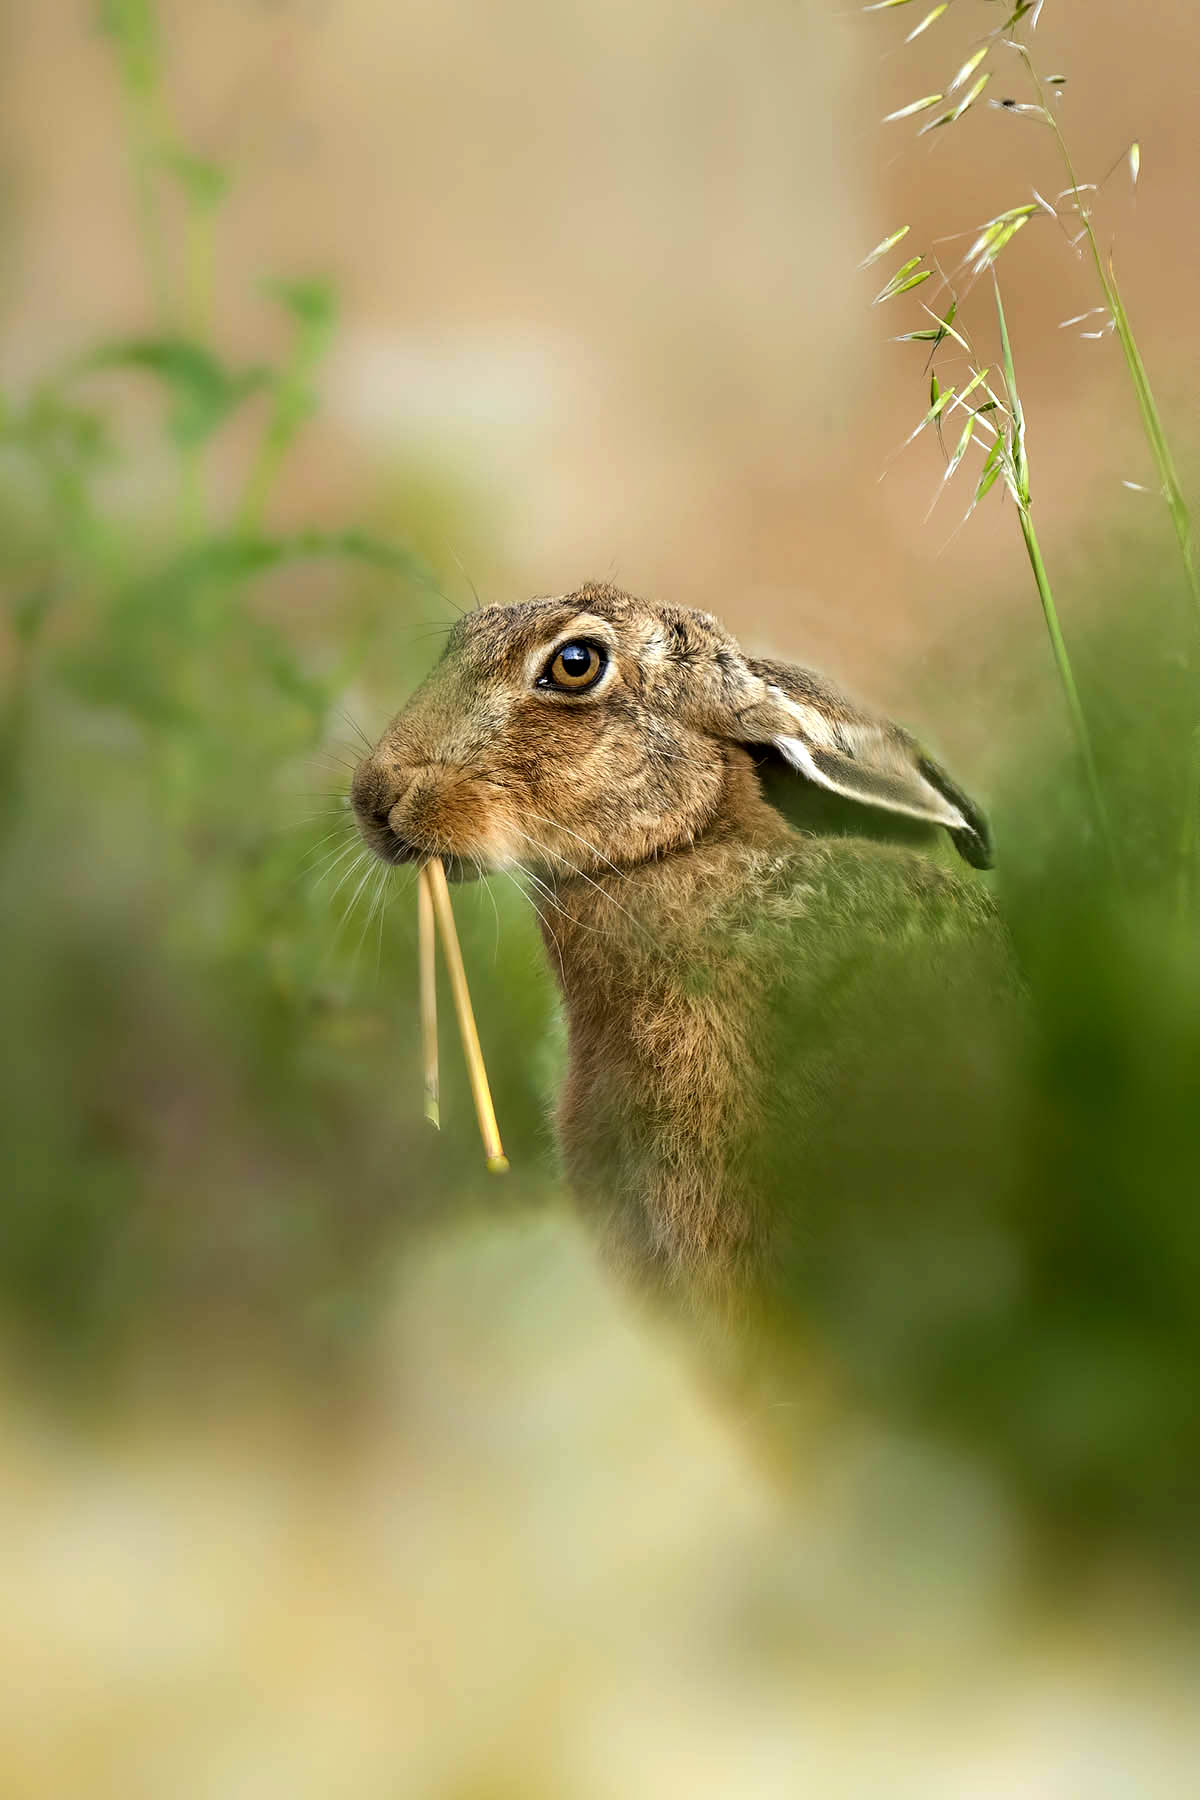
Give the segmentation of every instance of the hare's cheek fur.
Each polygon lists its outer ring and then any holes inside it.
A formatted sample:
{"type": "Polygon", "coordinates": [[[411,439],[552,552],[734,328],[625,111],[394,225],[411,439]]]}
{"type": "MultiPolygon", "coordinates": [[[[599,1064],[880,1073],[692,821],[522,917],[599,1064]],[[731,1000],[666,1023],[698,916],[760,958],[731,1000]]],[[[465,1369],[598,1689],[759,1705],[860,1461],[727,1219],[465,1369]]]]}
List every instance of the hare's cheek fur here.
{"type": "Polygon", "coordinates": [[[618,696],[586,707],[539,702],[519,711],[494,764],[495,779],[502,786],[509,820],[523,847],[520,858],[564,879],[575,873],[628,868],[687,841],[716,807],[724,780],[724,760],[717,746],[699,741],[654,755],[636,721],[629,718],[618,696]]]}

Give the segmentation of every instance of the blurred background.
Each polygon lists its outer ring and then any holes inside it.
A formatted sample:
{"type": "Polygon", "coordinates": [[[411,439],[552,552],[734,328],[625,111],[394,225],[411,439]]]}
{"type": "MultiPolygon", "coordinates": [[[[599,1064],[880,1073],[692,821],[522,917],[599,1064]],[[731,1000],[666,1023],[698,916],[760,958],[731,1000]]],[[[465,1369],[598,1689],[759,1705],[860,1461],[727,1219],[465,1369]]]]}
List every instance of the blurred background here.
{"type": "MultiPolygon", "coordinates": [[[[937,89],[1008,8],[961,0],[906,49],[921,3],[871,15],[802,0],[564,3],[80,0],[0,7],[0,969],[7,1033],[0,1224],[0,1742],[7,1794],[559,1796],[1183,1794],[1200,1745],[1194,1715],[1200,1243],[1194,1114],[1200,1074],[1200,961],[1176,855],[1196,709],[1186,588],[1116,345],[1059,326],[1099,298],[1066,230],[1037,218],[1001,267],[1027,418],[1036,509],[1123,853],[1120,883],[1098,863],[1013,510],[949,488],[930,435],[897,454],[928,403],[915,299],[870,307],[892,265],[857,266],[895,228],[951,268],[989,215],[1064,184],[1043,126],[984,106],[927,138],[881,116],[937,89]],[[811,1378],[797,1407],[806,1478],[785,1484],[670,1330],[642,1314],[597,1263],[558,1186],[547,1113],[563,1059],[551,984],[526,900],[505,882],[461,894],[457,912],[513,1174],[489,1183],[451,1044],[440,1138],[421,1120],[411,891],[358,864],[341,801],[352,764],[432,661],[457,606],[565,590],[590,577],[720,614],[747,645],[820,666],[921,731],[998,820],[998,889],[1030,982],[1038,1050],[1010,1076],[1016,1188],[977,1184],[953,1242],[828,1224],[839,1280],[813,1302],[811,1378]]],[[[1197,487],[1193,87],[1200,23],[1185,1],[1047,0],[1035,40],[1041,70],[1070,75],[1060,103],[1189,488],[1197,487]]],[[[994,340],[986,284],[962,302],[980,341],[994,340]]]]}

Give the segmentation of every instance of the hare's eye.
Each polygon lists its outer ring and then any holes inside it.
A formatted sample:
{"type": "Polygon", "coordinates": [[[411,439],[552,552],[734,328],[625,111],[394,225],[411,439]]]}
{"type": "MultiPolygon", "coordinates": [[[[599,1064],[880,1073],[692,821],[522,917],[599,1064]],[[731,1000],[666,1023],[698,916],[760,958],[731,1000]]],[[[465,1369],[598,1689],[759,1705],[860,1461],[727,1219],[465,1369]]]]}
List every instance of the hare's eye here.
{"type": "Polygon", "coordinates": [[[560,647],[538,680],[539,686],[570,692],[580,692],[594,685],[604,671],[607,661],[606,653],[598,646],[590,642],[572,641],[560,647]]]}

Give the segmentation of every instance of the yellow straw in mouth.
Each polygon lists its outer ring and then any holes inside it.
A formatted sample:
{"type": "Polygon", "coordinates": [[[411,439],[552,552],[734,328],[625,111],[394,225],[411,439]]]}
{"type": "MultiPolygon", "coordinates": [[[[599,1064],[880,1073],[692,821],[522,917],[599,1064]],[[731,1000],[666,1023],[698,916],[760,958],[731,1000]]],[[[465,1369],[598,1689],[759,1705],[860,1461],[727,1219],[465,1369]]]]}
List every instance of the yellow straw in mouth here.
{"type": "Polygon", "coordinates": [[[418,931],[420,1010],[424,1071],[424,1115],[435,1128],[440,1128],[436,977],[435,958],[435,925],[432,889],[427,867],[422,865],[418,877],[418,931]]]}
{"type": "Polygon", "coordinates": [[[419,890],[419,922],[421,929],[422,975],[422,1024],[424,1036],[426,1079],[426,1114],[430,1117],[430,1070],[432,1066],[436,1108],[436,1013],[426,999],[426,961],[432,973],[432,955],[427,956],[423,910],[427,895],[440,932],[488,1170],[499,1174],[510,1167],[504,1154],[473,1013],[443,865],[436,856],[421,867],[419,890]],[[432,1064],[429,1033],[433,1033],[432,1064]]]}

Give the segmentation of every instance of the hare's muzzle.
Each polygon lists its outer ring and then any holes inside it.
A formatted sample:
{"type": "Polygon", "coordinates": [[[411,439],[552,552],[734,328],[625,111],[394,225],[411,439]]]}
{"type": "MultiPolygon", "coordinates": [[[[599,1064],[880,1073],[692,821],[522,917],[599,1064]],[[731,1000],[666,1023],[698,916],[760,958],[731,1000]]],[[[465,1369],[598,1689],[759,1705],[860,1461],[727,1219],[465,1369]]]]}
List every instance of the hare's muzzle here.
{"type": "Polygon", "coordinates": [[[370,848],[386,862],[398,864],[439,856],[451,867],[493,863],[496,857],[495,795],[491,785],[466,769],[444,762],[404,766],[378,750],[359,764],[351,787],[351,801],[361,835],[370,848]]]}

